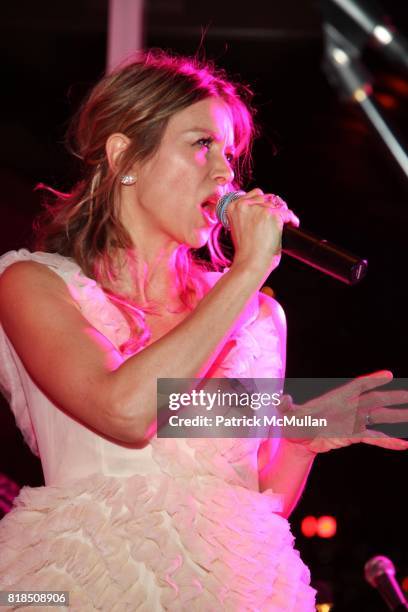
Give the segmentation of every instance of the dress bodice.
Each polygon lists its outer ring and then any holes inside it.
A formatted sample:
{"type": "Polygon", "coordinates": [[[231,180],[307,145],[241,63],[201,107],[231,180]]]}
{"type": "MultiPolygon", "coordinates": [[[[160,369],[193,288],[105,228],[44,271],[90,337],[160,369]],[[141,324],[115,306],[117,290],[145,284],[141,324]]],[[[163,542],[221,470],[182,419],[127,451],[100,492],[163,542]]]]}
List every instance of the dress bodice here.
{"type": "MultiPolygon", "coordinates": [[[[46,485],[61,484],[98,473],[108,476],[152,475],[166,473],[171,476],[194,474],[209,475],[252,489],[257,489],[257,455],[260,439],[153,439],[143,448],[134,448],[107,440],[56,407],[34,382],[15,351],[4,331],[0,326],[0,388],[8,399],[18,425],[32,451],[41,457],[46,485]]],[[[30,260],[46,265],[63,279],[85,318],[118,349],[128,339],[130,331],[125,317],[94,280],[86,276],[74,260],[55,253],[38,252],[32,253],[24,249],[8,252],[0,258],[0,273],[13,262],[30,260]]],[[[254,301],[250,305],[239,328],[232,332],[229,352],[213,367],[211,375],[215,378],[279,378],[282,374],[278,334],[272,319],[259,317],[258,300],[254,301]]],[[[218,280],[220,273],[208,272],[205,277],[209,288],[218,280]]]]}
{"type": "MultiPolygon", "coordinates": [[[[261,438],[167,439],[152,438],[144,448],[132,448],[107,440],[59,409],[37,386],[21,362],[4,330],[0,326],[0,388],[8,399],[17,423],[31,449],[41,458],[46,483],[45,487],[23,487],[12,509],[0,523],[0,588],[19,591],[35,588],[39,590],[70,591],[70,609],[83,611],[104,610],[172,611],[187,610],[203,612],[222,609],[227,612],[265,610],[272,612],[311,612],[314,608],[314,591],[309,585],[310,575],[293,546],[293,539],[287,520],[280,516],[282,497],[269,489],[261,493],[258,488],[257,455],[261,438]]],[[[258,300],[254,299],[231,334],[226,348],[210,373],[213,378],[280,378],[282,374],[278,334],[272,317],[259,316],[258,300]]],[[[0,273],[13,262],[31,260],[46,265],[63,279],[85,318],[119,350],[125,350],[130,331],[124,316],[95,281],[85,276],[75,261],[57,254],[19,250],[0,256],[0,273]]],[[[218,273],[207,273],[208,288],[218,281],[218,273]]]]}

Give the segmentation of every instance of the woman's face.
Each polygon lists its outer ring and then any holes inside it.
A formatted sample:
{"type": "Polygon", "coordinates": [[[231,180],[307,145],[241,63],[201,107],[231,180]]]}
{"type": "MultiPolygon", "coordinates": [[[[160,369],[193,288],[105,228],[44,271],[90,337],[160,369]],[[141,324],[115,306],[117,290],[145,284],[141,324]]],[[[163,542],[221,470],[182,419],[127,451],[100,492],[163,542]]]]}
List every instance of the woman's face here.
{"type": "Polygon", "coordinates": [[[231,112],[228,106],[219,98],[213,97],[200,101],[180,111],[171,117],[164,132],[158,149],[150,160],[136,164],[134,168],[137,180],[133,188],[132,207],[132,218],[138,234],[140,229],[147,240],[149,236],[160,244],[172,242],[182,243],[195,248],[203,246],[207,242],[212,226],[216,223],[215,206],[218,198],[231,188],[230,184],[233,180],[234,132],[231,112]]]}

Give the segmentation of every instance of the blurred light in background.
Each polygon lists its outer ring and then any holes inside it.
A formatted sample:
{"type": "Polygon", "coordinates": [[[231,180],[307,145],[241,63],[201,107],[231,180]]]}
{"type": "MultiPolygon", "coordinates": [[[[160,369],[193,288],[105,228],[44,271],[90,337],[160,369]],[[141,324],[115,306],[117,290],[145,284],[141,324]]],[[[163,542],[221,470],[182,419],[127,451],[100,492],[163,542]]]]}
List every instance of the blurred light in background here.
{"type": "Polygon", "coordinates": [[[330,612],[333,606],[333,603],[318,603],[320,604],[316,604],[316,611],[319,612],[330,612]]]}
{"type": "MultiPolygon", "coordinates": [[[[343,98],[351,99],[358,103],[370,124],[374,128],[408,179],[408,148],[399,132],[382,112],[382,110],[395,108],[399,102],[394,103],[390,95],[385,101],[385,105],[380,107],[376,104],[382,100],[373,96],[373,84],[376,72],[367,69],[365,50],[372,47],[373,38],[377,44],[374,46],[377,59],[385,59],[407,70],[408,66],[408,40],[392,23],[390,18],[384,12],[381,5],[372,0],[369,5],[362,0],[321,0],[323,15],[323,31],[325,42],[325,56],[323,67],[330,82],[336,87],[343,98]]],[[[398,78],[403,84],[408,84],[402,76],[398,78]]]]}
{"type": "Polygon", "coordinates": [[[331,538],[337,533],[337,520],[332,516],[326,515],[318,518],[311,516],[306,516],[301,523],[301,532],[305,537],[310,538],[316,536],[322,538],[331,538]]]}
{"type": "Polygon", "coordinates": [[[322,538],[329,538],[333,537],[336,533],[337,529],[337,523],[336,519],[332,516],[321,516],[317,521],[317,535],[322,538]]]}
{"type": "Polygon", "coordinates": [[[373,31],[373,34],[378,41],[383,44],[388,44],[392,41],[393,37],[391,33],[386,27],[380,25],[376,25],[373,31]]]}
{"type": "Polygon", "coordinates": [[[304,536],[309,538],[315,536],[317,532],[317,519],[313,516],[307,516],[302,520],[301,527],[301,531],[304,536]]]}

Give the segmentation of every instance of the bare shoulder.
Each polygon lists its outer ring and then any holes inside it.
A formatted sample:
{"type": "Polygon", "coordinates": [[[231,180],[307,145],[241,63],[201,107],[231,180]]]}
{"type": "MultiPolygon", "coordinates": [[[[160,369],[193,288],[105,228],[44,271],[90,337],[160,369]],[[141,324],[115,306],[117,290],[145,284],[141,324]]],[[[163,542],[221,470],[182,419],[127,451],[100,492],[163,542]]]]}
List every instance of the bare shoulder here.
{"type": "MultiPolygon", "coordinates": [[[[33,261],[28,260],[15,262],[5,269],[0,276],[0,316],[3,309],[7,307],[11,301],[15,306],[22,305],[21,298],[29,296],[35,297],[39,292],[43,295],[54,295],[74,303],[70,295],[67,287],[64,281],[53,271],[46,265],[33,261]]],[[[24,303],[29,303],[29,300],[25,299],[24,303]]]]}
{"type": "Polygon", "coordinates": [[[10,285],[17,287],[23,283],[27,283],[31,284],[37,282],[47,282],[57,284],[64,283],[49,267],[41,263],[30,260],[25,261],[18,261],[8,266],[0,276],[0,287],[6,287],[10,285]]]}
{"type": "Polygon", "coordinates": [[[2,328],[33,382],[53,404],[100,433],[119,440],[130,441],[117,410],[111,374],[123,363],[123,357],[110,340],[84,317],[77,302],[73,298],[64,280],[54,271],[43,264],[31,261],[22,261],[10,265],[0,278],[0,320],[2,328]]]}

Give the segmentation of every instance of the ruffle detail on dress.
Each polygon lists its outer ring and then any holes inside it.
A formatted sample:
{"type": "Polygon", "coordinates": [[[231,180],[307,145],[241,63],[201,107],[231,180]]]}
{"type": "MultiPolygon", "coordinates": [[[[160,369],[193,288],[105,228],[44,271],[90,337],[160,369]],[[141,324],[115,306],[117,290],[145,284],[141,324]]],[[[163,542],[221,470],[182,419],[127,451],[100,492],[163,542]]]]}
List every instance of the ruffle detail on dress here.
{"type": "MultiPolygon", "coordinates": [[[[172,477],[189,479],[209,477],[220,479],[223,483],[258,491],[259,484],[258,479],[257,458],[258,448],[263,439],[213,438],[152,438],[150,442],[152,458],[162,473],[172,477]]],[[[275,511],[281,511],[282,507],[281,495],[275,495],[275,511]]]]}
{"type": "Polygon", "coordinates": [[[128,339],[130,330],[126,320],[120,311],[109,299],[97,282],[84,274],[78,264],[71,258],[56,253],[38,252],[31,252],[25,249],[17,251],[11,251],[0,257],[0,274],[8,266],[17,261],[34,261],[45,265],[58,274],[66,283],[72,297],[78,304],[84,317],[88,319],[96,329],[105,335],[117,348],[128,339]]]}
{"type": "MultiPolygon", "coordinates": [[[[128,340],[130,332],[129,325],[119,309],[110,300],[96,281],[84,275],[78,264],[72,259],[57,253],[37,252],[32,253],[24,248],[17,251],[10,251],[0,257],[0,274],[9,266],[19,261],[34,261],[47,266],[59,275],[65,282],[73,298],[78,304],[84,317],[99,331],[107,337],[117,349],[128,340]]],[[[278,345],[278,335],[271,318],[260,320],[258,300],[254,299],[250,303],[240,328],[231,335],[230,341],[231,347],[222,362],[212,374],[218,377],[256,377],[276,377],[281,366],[280,359],[275,349],[278,345]]],[[[37,443],[23,388],[16,365],[18,358],[0,326],[0,354],[2,361],[0,368],[0,389],[8,400],[17,422],[26,442],[34,454],[39,455],[37,443]]],[[[216,272],[205,272],[204,277],[210,289],[223,274],[216,272]]]]}
{"type": "MultiPolygon", "coordinates": [[[[0,275],[12,264],[22,261],[34,261],[47,266],[55,272],[65,281],[72,296],[77,302],[86,318],[117,347],[129,337],[129,328],[126,321],[120,312],[109,300],[95,281],[85,276],[75,261],[57,253],[37,252],[32,253],[24,248],[17,251],[9,251],[0,257],[0,275]]],[[[6,398],[15,417],[17,426],[21,431],[25,441],[33,453],[39,457],[38,446],[24,390],[24,386],[20,379],[18,368],[18,357],[0,325],[0,390],[6,398]]]]}
{"type": "MultiPolygon", "coordinates": [[[[84,275],[79,266],[74,260],[56,253],[38,252],[33,253],[25,249],[21,249],[17,251],[9,251],[0,257],[0,275],[12,264],[23,261],[34,261],[47,266],[59,275],[65,282],[73,298],[78,304],[85,318],[99,331],[107,337],[118,350],[121,344],[127,340],[130,332],[128,324],[118,308],[112,304],[99,285],[93,280],[84,275]]],[[[39,456],[38,446],[24,391],[24,386],[21,382],[17,365],[19,360],[11,344],[0,325],[0,390],[7,400],[15,417],[17,426],[21,431],[25,441],[35,456],[39,456]]]]}
{"type": "Polygon", "coordinates": [[[30,415],[24,389],[19,379],[15,363],[17,357],[13,347],[6,336],[0,323],[0,391],[8,401],[11,410],[14,415],[17,427],[19,428],[26,443],[33,454],[39,457],[39,451],[32,421],[30,415]]]}
{"type": "Polygon", "coordinates": [[[314,590],[308,586],[309,573],[295,550],[287,521],[277,514],[274,496],[223,483],[220,478],[206,477],[137,476],[116,478],[96,474],[64,487],[23,488],[15,503],[15,508],[0,522],[0,584],[2,589],[19,590],[64,590],[70,591],[70,609],[83,611],[94,610],[121,612],[125,610],[149,612],[190,610],[200,612],[220,610],[227,612],[313,612],[314,590]]]}
{"type": "MultiPolygon", "coordinates": [[[[0,274],[10,265],[18,261],[33,261],[46,265],[58,274],[66,283],[73,299],[77,302],[84,317],[88,319],[96,329],[102,333],[118,348],[129,339],[130,329],[128,323],[118,307],[113,304],[96,281],[86,276],[77,263],[73,259],[56,253],[38,252],[30,252],[24,248],[17,251],[10,251],[0,257],[0,274]]],[[[277,331],[271,318],[259,320],[259,305],[257,299],[253,299],[249,304],[243,321],[238,330],[233,332],[230,337],[230,341],[234,344],[223,363],[221,369],[225,372],[224,377],[249,377],[252,367],[256,363],[256,374],[257,378],[280,376],[282,366],[279,355],[278,345],[279,341],[277,331]],[[266,349],[270,356],[262,372],[258,371],[260,359],[264,354],[266,349]]],[[[223,273],[215,272],[203,272],[209,290],[219,279],[223,273]]],[[[228,272],[227,268],[224,273],[228,272]]]]}
{"type": "Polygon", "coordinates": [[[252,317],[248,319],[240,329],[231,336],[231,340],[235,340],[235,344],[231,349],[224,360],[220,368],[226,378],[252,377],[257,378],[280,378],[282,374],[282,362],[280,356],[278,333],[272,318],[257,319],[259,313],[255,313],[252,317]]]}
{"type": "MultiPolygon", "coordinates": [[[[17,356],[0,323],[0,390],[7,400],[14,415],[16,423],[22,434],[25,441],[35,456],[40,456],[32,422],[28,408],[27,399],[25,395],[23,386],[20,380],[17,368],[17,356]]],[[[19,251],[10,251],[0,257],[0,276],[7,267],[17,262],[31,259],[31,253],[23,249],[19,251]]]]}
{"type": "MultiPolygon", "coordinates": [[[[213,377],[238,378],[282,378],[283,366],[280,356],[280,342],[279,335],[272,317],[259,318],[259,300],[256,296],[248,305],[244,320],[240,320],[240,325],[231,335],[229,341],[232,345],[222,362],[212,374],[213,377]]],[[[213,286],[228,269],[225,269],[223,273],[213,272],[206,272],[206,277],[209,287],[213,286]]]]}

